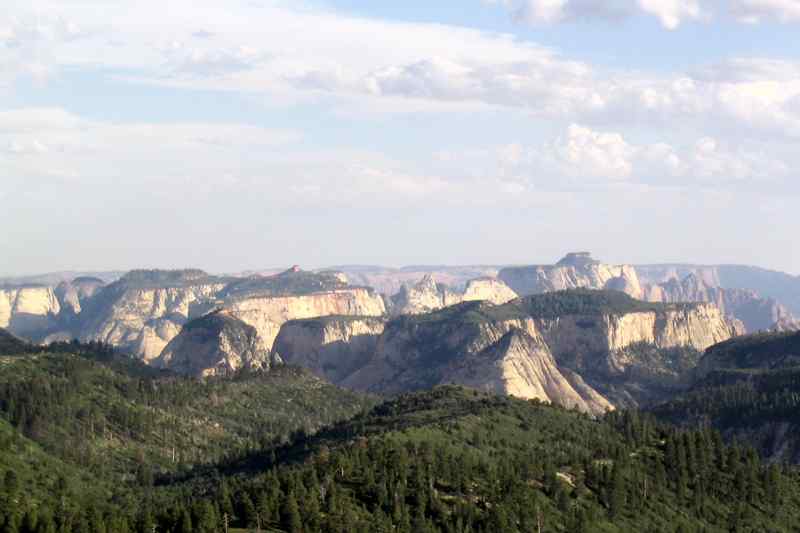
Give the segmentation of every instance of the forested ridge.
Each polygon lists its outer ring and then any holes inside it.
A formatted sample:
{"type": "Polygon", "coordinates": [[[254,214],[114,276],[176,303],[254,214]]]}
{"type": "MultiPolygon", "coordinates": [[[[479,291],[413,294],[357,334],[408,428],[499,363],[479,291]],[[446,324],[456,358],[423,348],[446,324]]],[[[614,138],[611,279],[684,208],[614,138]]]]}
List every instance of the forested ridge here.
{"type": "Polygon", "coordinates": [[[380,402],[329,386],[299,370],[286,367],[268,373],[244,374],[200,381],[155,371],[99,345],[68,344],[31,354],[0,357],[0,523],[2,532],[216,532],[254,530],[277,532],[598,532],[647,531],[660,532],[795,531],[800,523],[800,479],[795,469],[761,461],[756,450],[743,444],[725,445],[721,434],[711,429],[683,430],[636,412],[615,412],[600,420],[552,406],[448,386],[380,402]]]}
{"type": "Polygon", "coordinates": [[[687,426],[711,426],[721,431],[728,440],[736,439],[746,441],[757,448],[761,455],[776,461],[800,462],[800,333],[761,333],[731,340],[711,347],[700,362],[702,373],[690,390],[653,409],[654,414],[666,421],[687,426]]]}

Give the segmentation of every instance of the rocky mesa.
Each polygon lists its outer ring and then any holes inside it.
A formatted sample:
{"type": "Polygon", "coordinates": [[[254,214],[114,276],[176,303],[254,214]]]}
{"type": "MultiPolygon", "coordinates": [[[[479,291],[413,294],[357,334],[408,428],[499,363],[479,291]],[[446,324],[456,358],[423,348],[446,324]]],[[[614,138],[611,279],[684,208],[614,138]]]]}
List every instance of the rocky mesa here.
{"type": "Polygon", "coordinates": [[[226,287],[218,297],[217,304],[233,316],[254,327],[267,346],[271,348],[283,324],[292,320],[331,316],[342,316],[381,317],[387,314],[383,299],[371,288],[350,286],[340,273],[324,273],[304,272],[296,268],[275,276],[238,281],[226,287]]]}

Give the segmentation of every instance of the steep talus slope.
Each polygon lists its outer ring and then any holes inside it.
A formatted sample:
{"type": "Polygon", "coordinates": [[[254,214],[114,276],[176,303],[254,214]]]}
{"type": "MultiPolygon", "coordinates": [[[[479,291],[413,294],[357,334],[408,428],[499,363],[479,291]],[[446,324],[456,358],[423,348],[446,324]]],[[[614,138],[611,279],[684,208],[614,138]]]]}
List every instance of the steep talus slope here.
{"type": "Polygon", "coordinates": [[[800,463],[800,332],[784,333],[765,333],[733,339],[709,348],[698,365],[696,381],[688,392],[654,408],[656,414],[666,420],[679,424],[696,425],[710,425],[718,429],[728,438],[752,443],[765,456],[773,460],[800,463]]]}
{"type": "Polygon", "coordinates": [[[136,355],[146,361],[155,359],[189,319],[191,307],[212,300],[219,291],[223,289],[229,280],[214,277],[198,270],[156,271],[133,271],[95,293],[85,304],[81,316],[81,339],[85,341],[98,341],[119,347],[136,355]]]}
{"type": "Polygon", "coordinates": [[[280,357],[285,363],[302,367],[311,370],[316,375],[337,384],[368,362],[376,350],[378,339],[385,329],[386,320],[379,317],[334,316],[290,321],[282,326],[273,346],[273,354],[280,357]]]}
{"type": "MultiPolygon", "coordinates": [[[[551,293],[518,299],[501,306],[480,302],[468,302],[423,315],[400,317],[389,322],[378,340],[374,355],[366,365],[341,381],[342,385],[358,389],[391,393],[418,389],[452,381],[513,393],[514,383],[525,383],[526,395],[534,397],[549,386],[537,379],[546,374],[532,369],[549,365],[549,357],[555,361],[546,376],[559,372],[563,398],[574,398],[576,394],[586,402],[598,403],[591,393],[580,394],[581,387],[604,396],[609,393],[614,402],[625,405],[651,401],[666,391],[686,385],[686,374],[694,367],[700,351],[715,343],[731,338],[735,331],[714,306],[703,304],[664,305],[637,301],[620,292],[576,290],[551,293]],[[512,331],[513,349],[499,342],[512,331]],[[482,372],[470,372],[468,367],[483,368],[482,372]],[[565,371],[577,373],[576,378],[565,371]]],[[[558,401],[560,395],[547,393],[551,400],[558,401]]]]}
{"type": "Polygon", "coordinates": [[[186,375],[201,377],[232,374],[240,370],[268,370],[275,361],[270,355],[270,351],[253,327],[248,325],[224,311],[217,311],[191,321],[184,325],[179,335],[172,339],[157,359],[152,362],[154,366],[168,369],[186,375]]]}

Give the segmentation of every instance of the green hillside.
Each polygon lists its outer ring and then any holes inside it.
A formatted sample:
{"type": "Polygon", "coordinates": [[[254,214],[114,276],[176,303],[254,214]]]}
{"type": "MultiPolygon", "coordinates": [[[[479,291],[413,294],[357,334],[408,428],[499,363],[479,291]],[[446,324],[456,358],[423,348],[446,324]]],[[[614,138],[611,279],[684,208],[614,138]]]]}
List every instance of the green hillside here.
{"type": "Polygon", "coordinates": [[[683,431],[635,413],[620,412],[599,420],[561,408],[449,386],[394,398],[376,406],[371,400],[330,386],[301,371],[286,367],[270,372],[199,381],[155,371],[99,345],[63,344],[37,354],[0,356],[0,532],[54,531],[99,532],[210,532],[255,530],[294,533],[331,532],[475,532],[663,532],[792,531],[800,521],[800,479],[796,470],[764,465],[752,447],[724,445],[720,434],[709,430],[683,431]]]}
{"type": "Polygon", "coordinates": [[[665,421],[690,426],[709,425],[721,431],[726,438],[745,441],[756,447],[763,456],[776,460],[800,463],[800,333],[763,333],[734,339],[709,348],[701,361],[699,378],[688,392],[654,408],[653,412],[665,421]]]}
{"type": "Polygon", "coordinates": [[[0,327],[0,354],[9,353],[19,353],[33,348],[26,343],[26,342],[18,338],[0,327]]]}
{"type": "Polygon", "coordinates": [[[52,507],[58,499],[68,500],[73,509],[84,509],[88,500],[109,513],[119,513],[121,497],[134,499],[129,509],[134,513],[144,493],[195,470],[232,460],[287,441],[297,432],[310,433],[341,419],[350,417],[373,404],[373,400],[334,387],[297,368],[281,367],[267,373],[240,374],[226,379],[194,380],[152,369],[100,345],[59,344],[35,354],[0,355],[0,481],[5,474],[23,480],[27,489],[19,508],[52,507]],[[56,488],[63,481],[72,490],[67,494],[56,488]]]}
{"type": "MultiPolygon", "coordinates": [[[[795,473],[763,465],[752,448],[726,447],[718,434],[710,432],[679,432],[633,414],[618,414],[601,421],[558,408],[450,386],[405,396],[381,404],[370,413],[250,461],[229,472],[226,482],[208,495],[212,516],[229,516],[238,527],[269,527],[277,531],[400,532],[558,532],[793,531],[800,518],[800,491],[795,473]]],[[[170,512],[165,514],[160,525],[168,529],[170,512]]]]}

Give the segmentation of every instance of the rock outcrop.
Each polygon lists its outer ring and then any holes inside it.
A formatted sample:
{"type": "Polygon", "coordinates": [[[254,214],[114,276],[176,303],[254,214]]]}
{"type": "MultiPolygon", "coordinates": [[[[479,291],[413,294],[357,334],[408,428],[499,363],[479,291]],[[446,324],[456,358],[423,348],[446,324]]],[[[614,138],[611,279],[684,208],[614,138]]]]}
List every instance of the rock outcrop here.
{"type": "Polygon", "coordinates": [[[511,288],[497,278],[484,277],[475,279],[469,281],[461,298],[461,301],[485,301],[497,305],[501,305],[520,297],[511,288]]]}
{"type": "Polygon", "coordinates": [[[555,265],[506,268],[500,271],[499,278],[520,295],[530,295],[567,289],[584,288],[621,291],[637,299],[654,302],[672,303],[687,302],[705,302],[714,304],[729,318],[741,321],[747,332],[773,329],[780,323],[786,325],[794,319],[789,310],[771,298],[765,298],[752,290],[741,288],[721,288],[718,267],[683,267],[679,266],[639,267],[628,265],[607,265],[591,258],[590,253],[570,253],[555,265]]]}
{"type": "Polygon", "coordinates": [[[646,386],[677,387],[683,383],[684,373],[693,367],[701,351],[713,344],[731,338],[736,332],[715,306],[707,304],[662,305],[636,301],[619,292],[565,291],[519,299],[500,306],[479,302],[464,303],[425,315],[400,317],[389,322],[377,343],[374,355],[368,364],[341,381],[343,385],[358,389],[394,393],[455,381],[536,397],[546,389],[551,402],[570,397],[575,405],[596,413],[604,408],[600,397],[609,394],[622,405],[635,404],[652,400],[646,386]],[[545,373],[542,365],[548,366],[547,353],[551,353],[564,381],[556,378],[551,368],[545,373]],[[514,329],[520,332],[511,337],[514,343],[494,346],[514,329]],[[564,385],[559,395],[552,392],[552,383],[564,385]],[[612,382],[619,385],[623,391],[613,390],[606,386],[612,382]],[[481,368],[481,374],[470,375],[468,368],[481,368]],[[537,382],[534,376],[546,376],[548,383],[537,382]],[[583,407],[576,399],[576,394],[583,400],[583,407]],[[562,370],[578,374],[568,376],[562,370]]]}
{"type": "Polygon", "coordinates": [[[23,286],[19,287],[0,287],[0,327],[7,329],[13,334],[36,341],[44,337],[58,327],[58,316],[61,311],[61,307],[54,291],[51,287],[41,286],[23,286]]]}
{"type": "Polygon", "coordinates": [[[690,273],[680,281],[674,278],[653,287],[648,296],[649,301],[674,302],[707,302],[712,303],[718,307],[724,315],[740,320],[744,325],[746,332],[766,331],[775,328],[779,323],[786,324],[791,323],[794,319],[790,311],[772,298],[764,298],[752,290],[742,289],[722,288],[710,285],[703,277],[696,273],[690,273]]]}
{"type": "Polygon", "coordinates": [[[772,327],[771,331],[776,332],[793,332],[800,331],[800,320],[793,319],[789,318],[785,318],[780,320],[772,327]]]}
{"type": "Polygon", "coordinates": [[[393,304],[392,309],[393,314],[399,315],[410,314],[422,314],[431,312],[461,302],[461,296],[445,285],[436,283],[432,275],[427,275],[414,285],[403,285],[398,294],[392,297],[393,304]]]}
{"type": "Polygon", "coordinates": [[[218,311],[188,322],[177,336],[171,340],[158,358],[153,362],[154,366],[168,369],[184,374],[199,377],[204,377],[229,374],[242,369],[259,370],[267,369],[278,361],[270,355],[270,351],[253,327],[248,325],[224,311],[218,311]]]}
{"type": "Polygon", "coordinates": [[[336,316],[290,321],[282,326],[273,346],[273,354],[278,355],[288,364],[304,367],[312,371],[316,375],[333,383],[339,383],[348,376],[369,362],[376,350],[378,341],[385,328],[386,319],[376,317],[351,317],[336,316]]]}
{"type": "Polygon", "coordinates": [[[427,275],[415,285],[404,285],[398,293],[392,297],[391,315],[414,315],[428,313],[466,301],[485,301],[495,304],[502,304],[517,298],[517,294],[501,281],[495,278],[485,277],[478,278],[468,281],[464,291],[455,290],[443,284],[437,283],[432,275],[427,275]]]}
{"type": "Polygon", "coordinates": [[[620,290],[639,300],[644,294],[635,269],[629,265],[606,265],[592,258],[588,252],[569,253],[554,265],[547,265],[504,268],[498,274],[499,279],[521,296],[540,294],[547,292],[580,288],[603,290],[620,290]]]}
{"type": "Polygon", "coordinates": [[[77,317],[81,312],[85,302],[96,294],[106,284],[102,279],[91,277],[80,277],[69,281],[63,281],[56,286],[54,291],[60,305],[62,315],[69,314],[73,317],[77,317]]]}
{"type": "Polygon", "coordinates": [[[541,338],[535,338],[520,329],[513,328],[494,344],[472,357],[461,359],[444,371],[441,381],[445,383],[455,383],[500,394],[506,394],[525,399],[535,399],[569,408],[576,408],[582,411],[598,415],[614,409],[613,405],[573,373],[577,389],[564,375],[557,365],[548,347],[541,338]]]}
{"type": "Polygon", "coordinates": [[[158,357],[166,346],[179,332],[190,316],[190,308],[194,305],[214,299],[217,293],[225,287],[227,280],[210,276],[204,272],[196,270],[174,271],[132,271],[115,282],[103,288],[84,304],[81,319],[81,341],[98,341],[113,345],[132,353],[148,362],[158,357]]]}
{"type": "Polygon", "coordinates": [[[469,281],[478,278],[497,277],[498,268],[493,266],[410,266],[399,268],[391,268],[376,266],[360,265],[334,266],[334,270],[344,272],[352,284],[373,287],[378,293],[388,296],[396,295],[404,285],[414,285],[418,283],[426,276],[431,276],[438,282],[446,285],[454,290],[461,291],[469,281]]]}
{"type": "Polygon", "coordinates": [[[383,317],[386,313],[383,298],[370,288],[349,286],[334,274],[325,275],[293,270],[272,277],[253,279],[227,287],[221,294],[220,307],[255,328],[268,347],[272,347],[282,325],[292,320],[331,316],[383,317]]]}

